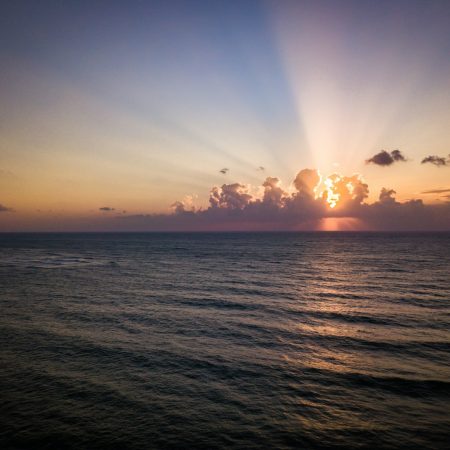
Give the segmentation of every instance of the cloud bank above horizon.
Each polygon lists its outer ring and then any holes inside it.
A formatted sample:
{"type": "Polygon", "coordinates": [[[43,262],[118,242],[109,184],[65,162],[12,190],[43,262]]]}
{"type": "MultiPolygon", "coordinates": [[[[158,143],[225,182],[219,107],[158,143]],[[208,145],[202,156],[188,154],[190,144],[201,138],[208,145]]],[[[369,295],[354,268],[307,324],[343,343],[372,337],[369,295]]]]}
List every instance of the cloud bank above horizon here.
{"type": "MultiPolygon", "coordinates": [[[[195,204],[199,199],[195,194],[187,195],[171,204],[169,213],[132,214],[123,209],[110,206],[102,206],[97,209],[100,215],[91,210],[88,216],[65,216],[58,212],[35,210],[41,214],[40,221],[34,221],[32,228],[23,226],[20,218],[8,228],[0,226],[0,231],[297,231],[450,231],[450,188],[428,189],[417,194],[434,195],[434,203],[425,203],[419,197],[397,202],[396,191],[390,187],[382,187],[375,201],[369,202],[369,185],[359,173],[348,176],[336,172],[324,177],[319,170],[306,168],[299,171],[288,187],[284,187],[279,177],[267,176],[259,186],[237,182],[215,185],[210,189],[207,205],[199,206],[195,204]]],[[[389,153],[383,150],[372,157],[370,163],[387,167],[397,161],[408,161],[398,149],[389,153]]],[[[20,215],[20,211],[0,204],[0,211],[10,217],[20,215]]],[[[258,171],[266,170],[259,166],[258,171]]]]}
{"type": "Polygon", "coordinates": [[[365,202],[369,193],[369,187],[360,174],[346,176],[336,173],[323,177],[317,169],[303,169],[298,173],[289,189],[283,189],[280,179],[268,176],[259,188],[237,182],[213,187],[209,194],[209,206],[196,208],[189,196],[172,204],[173,213],[169,214],[130,215],[115,218],[116,223],[129,230],[170,231],[251,231],[340,230],[450,230],[450,201],[439,204],[425,204],[419,199],[412,199],[401,203],[395,200],[396,191],[389,188],[382,188],[377,201],[370,204],[365,202]]]}

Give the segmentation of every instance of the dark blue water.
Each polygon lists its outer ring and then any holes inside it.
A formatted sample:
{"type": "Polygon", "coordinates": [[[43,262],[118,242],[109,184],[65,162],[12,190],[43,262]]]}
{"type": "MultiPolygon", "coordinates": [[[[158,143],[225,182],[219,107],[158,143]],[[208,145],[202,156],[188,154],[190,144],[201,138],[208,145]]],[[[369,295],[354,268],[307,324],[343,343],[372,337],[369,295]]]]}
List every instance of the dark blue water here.
{"type": "Polygon", "coordinates": [[[450,448],[450,234],[304,234],[68,234],[0,235],[0,447],[5,448],[130,448],[234,448],[450,448]]]}

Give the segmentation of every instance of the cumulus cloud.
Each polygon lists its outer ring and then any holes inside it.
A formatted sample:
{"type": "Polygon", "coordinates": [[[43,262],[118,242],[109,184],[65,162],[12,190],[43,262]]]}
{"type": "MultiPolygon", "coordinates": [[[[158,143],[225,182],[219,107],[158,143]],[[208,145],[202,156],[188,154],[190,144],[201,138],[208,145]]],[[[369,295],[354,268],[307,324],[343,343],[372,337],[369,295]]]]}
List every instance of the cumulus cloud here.
{"type": "Polygon", "coordinates": [[[106,206],[102,207],[100,207],[99,210],[101,211],[108,212],[115,211],[115,208],[110,207],[106,206]]]}
{"type": "Polygon", "coordinates": [[[13,209],[5,206],[5,205],[0,204],[0,212],[13,212],[13,209]]]}
{"type": "Polygon", "coordinates": [[[401,153],[401,151],[397,149],[390,152],[390,153],[384,150],[381,151],[370,158],[366,160],[366,164],[373,164],[381,166],[389,166],[396,162],[405,161],[407,160],[405,156],[401,153]]]}
{"type": "Polygon", "coordinates": [[[382,204],[392,204],[396,203],[395,197],[396,191],[392,189],[387,189],[383,187],[380,193],[379,198],[379,202],[382,204]]]}
{"type": "Polygon", "coordinates": [[[394,189],[384,188],[380,192],[378,201],[371,204],[367,203],[369,186],[359,174],[347,176],[335,173],[323,178],[316,169],[302,169],[293,180],[294,192],[287,192],[278,178],[269,176],[264,180],[258,195],[251,195],[254,190],[249,186],[238,182],[212,187],[209,197],[209,205],[205,208],[195,208],[192,202],[192,196],[187,196],[181,201],[177,201],[172,204],[173,214],[137,215],[121,216],[109,220],[120,221],[120,229],[132,230],[175,231],[232,231],[307,230],[322,229],[320,225],[324,220],[352,225],[351,229],[370,230],[450,230],[450,202],[427,205],[420,200],[396,201],[394,189]]]}
{"type": "Polygon", "coordinates": [[[349,177],[340,175],[335,173],[328,177],[325,181],[326,189],[324,192],[323,196],[328,202],[333,201],[336,205],[338,204],[342,206],[350,204],[361,204],[368,196],[369,192],[368,185],[365,183],[360,175],[356,174],[349,177]]]}
{"type": "Polygon", "coordinates": [[[294,180],[294,185],[298,192],[297,195],[302,196],[308,198],[313,198],[315,194],[315,190],[321,180],[321,178],[318,171],[314,169],[304,169],[299,172],[294,180]]]}
{"type": "Polygon", "coordinates": [[[185,212],[185,206],[183,202],[179,201],[175,201],[171,206],[171,207],[177,215],[178,214],[185,212]]]}
{"type": "Polygon", "coordinates": [[[278,206],[282,206],[284,202],[288,195],[280,186],[280,179],[273,177],[267,177],[265,181],[264,181],[262,185],[264,188],[263,203],[268,204],[276,205],[278,206]]]}
{"type": "Polygon", "coordinates": [[[420,162],[423,164],[429,163],[434,165],[438,167],[449,166],[450,166],[450,155],[448,155],[448,158],[442,157],[435,155],[431,155],[426,157],[420,162]]]}
{"type": "Polygon", "coordinates": [[[194,202],[194,197],[196,196],[190,195],[186,195],[182,201],[175,201],[171,206],[175,214],[180,214],[188,212],[193,212],[195,211],[194,202]]]}
{"type": "Polygon", "coordinates": [[[223,168],[219,171],[221,174],[225,174],[223,175],[228,174],[226,173],[230,170],[227,168],[223,168]]]}
{"type": "Polygon", "coordinates": [[[220,208],[233,210],[234,209],[242,209],[250,203],[252,196],[248,193],[248,189],[246,186],[239,183],[234,183],[232,184],[223,184],[221,188],[215,187],[211,190],[209,201],[211,208],[220,208]]]}

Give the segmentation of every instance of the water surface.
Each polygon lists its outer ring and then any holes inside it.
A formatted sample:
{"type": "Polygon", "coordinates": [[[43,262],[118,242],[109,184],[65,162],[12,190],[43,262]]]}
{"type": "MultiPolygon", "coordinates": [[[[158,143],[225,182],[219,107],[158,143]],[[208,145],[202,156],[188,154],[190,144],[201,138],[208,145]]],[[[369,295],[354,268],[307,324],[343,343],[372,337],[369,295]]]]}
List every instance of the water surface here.
{"type": "Polygon", "coordinates": [[[447,448],[450,441],[450,234],[297,233],[185,234],[0,234],[0,443],[3,448],[206,448],[447,448]]]}

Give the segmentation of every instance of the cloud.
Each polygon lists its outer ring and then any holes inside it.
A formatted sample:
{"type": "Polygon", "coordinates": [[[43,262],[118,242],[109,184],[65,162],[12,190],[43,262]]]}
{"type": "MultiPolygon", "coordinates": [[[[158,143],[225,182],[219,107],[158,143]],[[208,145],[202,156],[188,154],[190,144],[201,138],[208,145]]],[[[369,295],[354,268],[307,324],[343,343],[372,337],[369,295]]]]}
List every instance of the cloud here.
{"type": "Polygon", "coordinates": [[[185,206],[183,202],[179,201],[175,201],[171,206],[171,207],[177,215],[178,214],[185,212],[185,206]]]}
{"type": "Polygon", "coordinates": [[[248,192],[246,186],[239,183],[234,183],[232,184],[223,184],[221,188],[215,187],[211,190],[209,199],[210,207],[213,208],[220,208],[233,210],[234,209],[243,209],[251,201],[252,197],[248,192]]]}
{"type": "Polygon", "coordinates": [[[176,201],[171,205],[170,206],[173,210],[175,214],[179,214],[187,212],[195,212],[194,199],[198,196],[194,195],[185,195],[182,201],[176,201]]]}
{"type": "Polygon", "coordinates": [[[373,164],[383,166],[389,166],[396,162],[403,161],[403,162],[407,161],[406,157],[402,154],[400,150],[394,150],[390,152],[383,150],[366,160],[366,164],[373,164]]]}
{"type": "Polygon", "coordinates": [[[219,172],[225,175],[230,170],[227,168],[222,168],[219,172]]]}
{"type": "Polygon", "coordinates": [[[299,172],[294,180],[294,185],[298,191],[298,195],[306,197],[311,198],[315,196],[314,190],[320,182],[321,178],[317,170],[313,169],[304,169],[299,172]]]}
{"type": "Polygon", "coordinates": [[[280,186],[280,179],[273,177],[267,177],[265,181],[264,181],[262,185],[264,188],[264,193],[262,201],[264,203],[273,205],[282,206],[288,195],[280,186]]]}
{"type": "Polygon", "coordinates": [[[436,194],[450,192],[450,189],[437,189],[433,190],[423,191],[422,194],[436,194]]]}
{"type": "Polygon", "coordinates": [[[265,171],[265,168],[263,166],[259,166],[257,169],[257,171],[265,171]]]}
{"type": "Polygon", "coordinates": [[[391,204],[396,203],[395,198],[396,191],[392,189],[387,189],[383,187],[380,193],[379,198],[379,202],[382,204],[391,204]]]}
{"type": "Polygon", "coordinates": [[[383,188],[380,193],[378,201],[370,204],[366,203],[369,192],[369,186],[359,174],[347,176],[335,173],[323,178],[316,169],[302,169],[293,180],[295,191],[290,193],[283,189],[281,181],[276,177],[267,177],[262,184],[259,194],[251,195],[256,191],[249,186],[238,182],[212,187],[209,197],[209,205],[205,208],[194,208],[188,195],[184,200],[173,203],[173,214],[131,215],[111,218],[120,229],[132,231],[243,231],[308,230],[324,229],[320,225],[324,220],[343,225],[343,229],[376,230],[450,230],[450,202],[428,205],[415,199],[399,203],[395,198],[395,189],[383,188]]]}
{"type": "Polygon", "coordinates": [[[446,166],[450,166],[450,154],[447,159],[444,157],[440,157],[435,155],[431,155],[426,157],[421,161],[422,164],[429,163],[434,165],[438,167],[446,166]]]}
{"type": "Polygon", "coordinates": [[[1,204],[0,205],[0,212],[12,212],[15,211],[11,208],[5,206],[1,204]]]}
{"type": "Polygon", "coordinates": [[[369,191],[368,186],[364,181],[360,175],[356,174],[349,177],[335,173],[327,177],[324,182],[326,187],[322,195],[322,196],[328,203],[341,206],[355,204],[359,204],[368,197],[369,191]]]}
{"type": "Polygon", "coordinates": [[[103,206],[105,207],[100,207],[99,210],[102,211],[108,212],[113,211],[115,211],[115,208],[109,207],[107,206],[103,206]]]}

